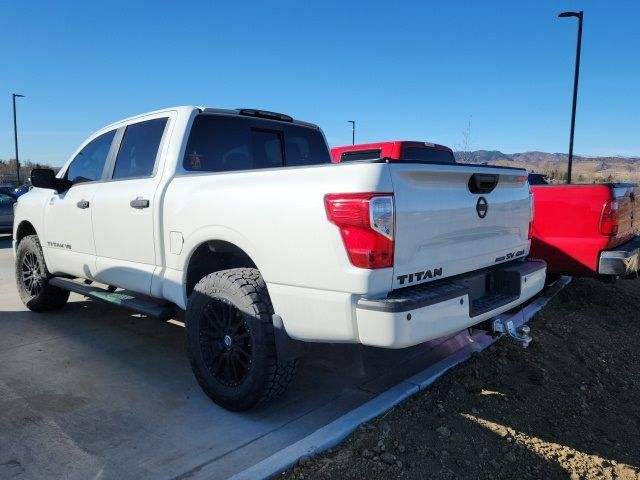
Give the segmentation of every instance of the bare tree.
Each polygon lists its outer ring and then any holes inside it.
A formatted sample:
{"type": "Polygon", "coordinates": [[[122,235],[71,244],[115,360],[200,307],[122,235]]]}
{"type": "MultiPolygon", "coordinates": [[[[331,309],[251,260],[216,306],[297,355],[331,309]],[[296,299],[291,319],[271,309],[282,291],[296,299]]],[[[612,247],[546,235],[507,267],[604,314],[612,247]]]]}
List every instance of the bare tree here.
{"type": "MultiPolygon", "coordinates": [[[[0,184],[11,184],[18,187],[16,167],[16,159],[10,159],[8,160],[0,160],[0,184]]],[[[33,168],[52,168],[50,166],[32,162],[28,160],[20,163],[20,179],[28,179],[33,168]]]]}
{"type": "Polygon", "coordinates": [[[476,157],[474,153],[471,149],[471,123],[472,115],[470,115],[468,119],[467,126],[461,131],[462,137],[462,143],[458,146],[457,151],[458,161],[462,163],[476,163],[476,157]]]}

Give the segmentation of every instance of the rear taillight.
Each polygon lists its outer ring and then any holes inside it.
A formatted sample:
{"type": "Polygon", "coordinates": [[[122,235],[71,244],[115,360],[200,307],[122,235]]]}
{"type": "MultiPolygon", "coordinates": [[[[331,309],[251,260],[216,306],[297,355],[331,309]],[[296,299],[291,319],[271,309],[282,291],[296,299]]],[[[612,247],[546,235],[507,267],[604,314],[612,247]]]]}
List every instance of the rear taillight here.
{"type": "Polygon", "coordinates": [[[325,194],[325,206],[327,214],[329,220],[340,228],[341,235],[351,263],[357,267],[371,269],[393,267],[395,218],[393,194],[387,193],[347,193],[343,194],[325,194]]]}
{"type": "Polygon", "coordinates": [[[531,240],[533,236],[533,225],[535,214],[535,207],[533,195],[530,189],[529,191],[530,205],[530,217],[528,231],[528,240],[531,240]]]}
{"type": "Polygon", "coordinates": [[[610,199],[604,204],[600,222],[600,234],[607,236],[614,236],[618,234],[619,218],[619,205],[617,199],[610,199]]]}

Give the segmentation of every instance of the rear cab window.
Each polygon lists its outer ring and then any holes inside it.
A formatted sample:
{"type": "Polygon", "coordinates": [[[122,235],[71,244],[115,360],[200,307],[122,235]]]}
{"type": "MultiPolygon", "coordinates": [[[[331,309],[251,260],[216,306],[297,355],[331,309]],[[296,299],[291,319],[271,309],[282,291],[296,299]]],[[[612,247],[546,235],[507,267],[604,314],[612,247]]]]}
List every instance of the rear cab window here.
{"type": "Polygon", "coordinates": [[[456,163],[453,153],[448,150],[444,150],[423,146],[406,146],[402,149],[401,160],[411,160],[438,163],[456,163]]]}
{"type": "Polygon", "coordinates": [[[381,155],[381,149],[370,149],[366,150],[359,150],[349,151],[342,153],[340,160],[342,162],[349,161],[353,161],[372,160],[379,159],[381,155]]]}
{"type": "Polygon", "coordinates": [[[186,172],[223,172],[254,169],[277,168],[287,166],[304,166],[324,164],[331,164],[331,158],[323,136],[320,130],[296,124],[242,116],[206,114],[196,116],[189,135],[182,165],[186,172]]]}

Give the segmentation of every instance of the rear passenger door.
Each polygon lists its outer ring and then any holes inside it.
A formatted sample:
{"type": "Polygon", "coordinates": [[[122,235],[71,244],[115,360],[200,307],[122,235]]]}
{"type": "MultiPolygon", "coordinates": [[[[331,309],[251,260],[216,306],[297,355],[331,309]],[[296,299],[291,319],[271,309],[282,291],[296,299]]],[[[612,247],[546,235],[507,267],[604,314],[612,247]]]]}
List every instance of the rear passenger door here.
{"type": "Polygon", "coordinates": [[[120,140],[117,152],[107,173],[107,178],[95,194],[93,214],[93,231],[96,249],[96,279],[101,282],[141,293],[149,294],[156,261],[155,235],[157,207],[156,194],[162,176],[159,167],[162,163],[160,159],[166,143],[165,139],[170,125],[170,119],[165,112],[163,116],[146,118],[119,129],[120,140]]]}

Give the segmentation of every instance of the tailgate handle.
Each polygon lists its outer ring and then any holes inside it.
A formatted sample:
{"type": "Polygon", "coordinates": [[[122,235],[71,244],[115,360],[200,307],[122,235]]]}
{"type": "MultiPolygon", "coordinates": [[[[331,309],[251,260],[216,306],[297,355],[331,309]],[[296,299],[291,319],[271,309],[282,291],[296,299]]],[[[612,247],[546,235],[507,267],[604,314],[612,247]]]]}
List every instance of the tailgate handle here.
{"type": "Polygon", "coordinates": [[[474,173],[470,178],[468,183],[468,187],[470,192],[476,194],[485,194],[489,193],[494,190],[498,183],[499,179],[499,175],[495,174],[484,174],[474,173]]]}

